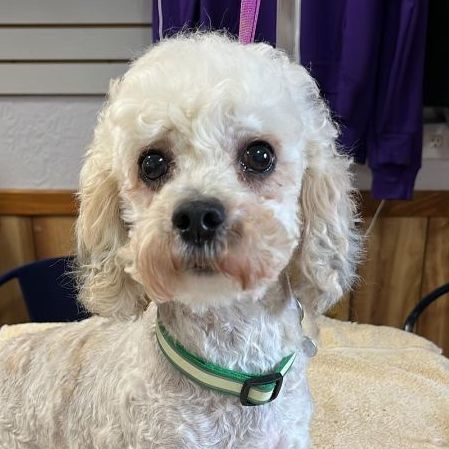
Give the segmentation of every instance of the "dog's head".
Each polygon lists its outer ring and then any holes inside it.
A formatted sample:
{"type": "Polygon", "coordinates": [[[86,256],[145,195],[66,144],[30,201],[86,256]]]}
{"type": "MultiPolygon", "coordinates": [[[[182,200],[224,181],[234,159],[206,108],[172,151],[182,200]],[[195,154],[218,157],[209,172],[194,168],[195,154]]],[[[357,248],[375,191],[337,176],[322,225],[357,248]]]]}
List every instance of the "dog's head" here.
{"type": "Polygon", "coordinates": [[[283,53],[264,44],[244,45],[218,34],[195,34],[162,42],[136,61],[122,79],[111,84],[108,102],[102,112],[81,174],[80,213],[77,225],[79,260],[83,272],[81,298],[88,309],[103,315],[128,316],[143,310],[149,299],[161,302],[175,300],[192,303],[223,303],[245,297],[259,298],[289,264],[299,294],[317,310],[323,310],[334,302],[351,282],[357,245],[347,159],[337,154],[334,142],[337,134],[315,84],[305,69],[289,61],[283,53]]]}

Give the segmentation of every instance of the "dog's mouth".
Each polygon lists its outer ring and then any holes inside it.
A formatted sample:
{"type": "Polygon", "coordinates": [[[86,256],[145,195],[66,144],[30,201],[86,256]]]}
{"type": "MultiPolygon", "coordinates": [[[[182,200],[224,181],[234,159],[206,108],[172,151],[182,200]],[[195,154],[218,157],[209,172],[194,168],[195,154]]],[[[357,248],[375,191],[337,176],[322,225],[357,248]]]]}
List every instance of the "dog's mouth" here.
{"type": "Polygon", "coordinates": [[[208,276],[221,272],[220,267],[220,259],[223,254],[223,248],[216,241],[212,244],[206,245],[200,248],[185,247],[180,255],[180,266],[183,272],[184,271],[195,275],[208,276]]]}
{"type": "Polygon", "coordinates": [[[194,262],[194,263],[187,267],[187,270],[197,275],[211,275],[217,273],[217,271],[212,265],[202,262],[203,263],[194,262]]]}

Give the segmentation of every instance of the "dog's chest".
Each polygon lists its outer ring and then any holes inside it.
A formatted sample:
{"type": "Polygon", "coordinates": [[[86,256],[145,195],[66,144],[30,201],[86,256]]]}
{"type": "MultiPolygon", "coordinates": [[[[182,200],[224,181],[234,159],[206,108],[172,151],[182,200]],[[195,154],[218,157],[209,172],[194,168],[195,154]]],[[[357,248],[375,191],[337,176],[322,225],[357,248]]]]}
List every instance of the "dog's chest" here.
{"type": "Polygon", "coordinates": [[[201,448],[228,449],[301,449],[308,446],[302,444],[307,438],[311,409],[311,402],[307,387],[294,382],[287,386],[280,397],[270,404],[253,407],[243,407],[236,398],[221,395],[194,384],[186,378],[177,376],[173,378],[165,373],[167,383],[159,398],[152,398],[156,408],[148,413],[151,422],[149,431],[153,444],[150,448],[159,449],[201,448]],[[164,404],[164,409],[160,408],[161,400],[164,404]]]}
{"type": "Polygon", "coordinates": [[[260,410],[244,409],[240,406],[225,400],[215,407],[202,408],[199,401],[187,402],[177,410],[177,417],[172,415],[173,421],[161,419],[160,424],[154,424],[161,429],[165,429],[166,434],[163,438],[166,442],[159,447],[166,449],[195,448],[234,449],[287,449],[300,446],[293,446],[292,442],[295,438],[295,434],[301,434],[303,426],[307,427],[308,419],[304,419],[303,423],[278,408],[267,406],[260,410]],[[171,445],[167,444],[167,437],[171,441],[171,445]]]}

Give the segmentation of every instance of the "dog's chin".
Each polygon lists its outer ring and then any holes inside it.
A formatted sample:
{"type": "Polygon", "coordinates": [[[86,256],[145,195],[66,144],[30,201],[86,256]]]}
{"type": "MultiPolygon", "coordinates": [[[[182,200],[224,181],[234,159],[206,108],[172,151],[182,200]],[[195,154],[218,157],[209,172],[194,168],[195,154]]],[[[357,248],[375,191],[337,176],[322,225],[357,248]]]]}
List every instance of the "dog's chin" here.
{"type": "Polygon", "coordinates": [[[204,265],[194,264],[193,266],[186,268],[186,272],[191,275],[204,276],[212,276],[218,274],[220,274],[216,269],[209,265],[204,265]]]}
{"type": "Polygon", "coordinates": [[[251,290],[242,290],[241,286],[237,280],[225,275],[210,268],[204,267],[199,268],[195,267],[184,272],[180,277],[179,282],[174,295],[174,300],[193,306],[203,307],[214,306],[226,306],[245,298],[249,298],[256,299],[262,297],[266,290],[266,287],[259,286],[251,290]]]}

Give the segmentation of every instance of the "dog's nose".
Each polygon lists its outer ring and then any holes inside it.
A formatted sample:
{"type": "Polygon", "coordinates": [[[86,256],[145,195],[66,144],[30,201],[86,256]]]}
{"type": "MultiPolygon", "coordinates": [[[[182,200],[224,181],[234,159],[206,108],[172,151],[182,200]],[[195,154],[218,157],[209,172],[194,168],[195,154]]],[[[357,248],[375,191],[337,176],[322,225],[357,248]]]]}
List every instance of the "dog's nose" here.
{"type": "Polygon", "coordinates": [[[172,217],[172,222],[174,226],[179,232],[184,241],[199,246],[214,238],[218,230],[223,224],[225,220],[225,211],[223,205],[217,199],[205,199],[186,202],[179,205],[175,210],[172,217]]]}

